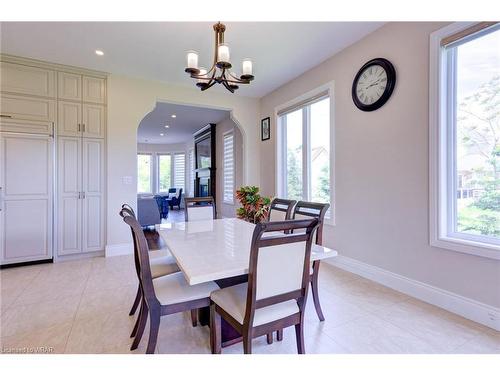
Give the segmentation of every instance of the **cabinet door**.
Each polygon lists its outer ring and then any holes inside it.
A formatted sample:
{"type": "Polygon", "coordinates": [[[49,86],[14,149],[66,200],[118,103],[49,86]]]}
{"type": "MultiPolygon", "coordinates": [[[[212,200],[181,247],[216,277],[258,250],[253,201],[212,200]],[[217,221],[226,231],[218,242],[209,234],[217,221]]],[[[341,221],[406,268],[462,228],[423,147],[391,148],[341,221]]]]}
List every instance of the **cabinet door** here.
{"type": "Polygon", "coordinates": [[[55,101],[50,99],[20,96],[8,94],[1,94],[0,99],[0,105],[1,117],[7,119],[23,120],[42,121],[51,122],[55,121],[55,101]]]}
{"type": "Polygon", "coordinates": [[[105,130],[105,107],[101,105],[87,104],[83,104],[83,136],[90,138],[104,138],[105,130]]]}
{"type": "Polygon", "coordinates": [[[68,73],[62,72],[58,72],[58,98],[68,100],[81,101],[82,97],[82,76],[77,74],[68,73]]]}
{"type": "Polygon", "coordinates": [[[80,136],[81,132],[82,114],[82,104],[73,102],[58,101],[58,134],[66,136],[80,136]]]}
{"type": "Polygon", "coordinates": [[[91,77],[87,76],[83,76],[83,101],[93,103],[104,104],[105,102],[106,89],[105,84],[105,79],[101,78],[91,77]]]}
{"type": "Polygon", "coordinates": [[[52,180],[53,172],[53,138],[46,135],[31,135],[0,133],[0,264],[17,263],[52,258],[52,235],[53,201],[52,197],[53,185],[52,180]]]}
{"type": "Polygon", "coordinates": [[[59,180],[58,189],[58,255],[72,254],[81,252],[82,246],[82,203],[83,199],[80,199],[81,185],[81,139],[72,137],[60,137],[58,143],[58,182],[59,180]]]}
{"type": "Polygon", "coordinates": [[[104,140],[96,139],[82,139],[83,151],[83,190],[84,194],[83,205],[83,252],[88,252],[104,250],[104,235],[105,231],[104,214],[104,140]]]}
{"type": "Polygon", "coordinates": [[[0,65],[0,90],[6,92],[38,96],[55,97],[55,71],[22,65],[11,63],[1,62],[0,65]]]}

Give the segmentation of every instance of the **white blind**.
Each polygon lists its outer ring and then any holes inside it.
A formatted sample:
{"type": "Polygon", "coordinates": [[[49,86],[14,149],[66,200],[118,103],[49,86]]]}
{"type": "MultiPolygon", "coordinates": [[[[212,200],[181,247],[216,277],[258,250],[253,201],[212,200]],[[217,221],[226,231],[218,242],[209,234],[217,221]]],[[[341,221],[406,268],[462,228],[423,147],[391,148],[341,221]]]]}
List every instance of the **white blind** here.
{"type": "Polygon", "coordinates": [[[178,189],[183,188],[185,191],[185,154],[183,153],[176,153],[178,154],[174,154],[174,187],[178,189]]]}
{"type": "Polygon", "coordinates": [[[194,195],[194,167],[194,149],[191,149],[189,152],[189,166],[190,170],[189,175],[189,192],[193,197],[194,195]]]}
{"type": "Polygon", "coordinates": [[[223,201],[227,203],[233,203],[234,187],[234,141],[233,133],[229,133],[224,136],[224,147],[223,170],[223,201]]]}

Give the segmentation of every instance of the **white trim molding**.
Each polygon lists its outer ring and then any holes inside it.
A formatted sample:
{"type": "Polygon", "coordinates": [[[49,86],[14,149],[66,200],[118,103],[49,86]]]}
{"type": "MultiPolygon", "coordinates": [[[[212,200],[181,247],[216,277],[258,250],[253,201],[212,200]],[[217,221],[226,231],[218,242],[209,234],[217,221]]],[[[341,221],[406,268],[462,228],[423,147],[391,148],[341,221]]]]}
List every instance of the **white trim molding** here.
{"type": "Polygon", "coordinates": [[[126,243],[111,245],[106,245],[105,250],[105,257],[108,257],[126,255],[133,254],[134,249],[133,244],[131,241],[130,243],[126,243]]]}
{"type": "Polygon", "coordinates": [[[383,285],[415,298],[439,307],[468,319],[476,322],[496,330],[500,332],[500,309],[480,302],[436,287],[383,269],[351,258],[340,255],[334,258],[326,260],[325,262],[383,285]]]}
{"type": "Polygon", "coordinates": [[[450,214],[451,206],[449,196],[451,177],[447,167],[450,162],[450,128],[447,114],[449,105],[447,97],[447,67],[448,63],[441,42],[445,38],[468,28],[478,22],[456,22],[432,33],[430,37],[429,104],[429,220],[430,245],[436,247],[489,258],[500,260],[500,246],[493,241],[489,242],[482,242],[478,236],[468,235],[464,233],[450,233],[450,214]]]}

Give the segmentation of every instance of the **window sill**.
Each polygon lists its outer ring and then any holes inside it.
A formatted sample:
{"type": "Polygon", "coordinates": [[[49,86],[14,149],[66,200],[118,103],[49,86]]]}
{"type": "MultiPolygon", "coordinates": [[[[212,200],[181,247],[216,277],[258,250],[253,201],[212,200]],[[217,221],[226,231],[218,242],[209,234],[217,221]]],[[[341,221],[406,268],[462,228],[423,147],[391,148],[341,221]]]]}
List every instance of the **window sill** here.
{"type": "Polygon", "coordinates": [[[223,204],[233,206],[236,204],[233,202],[232,202],[223,201],[223,204]]]}
{"type": "Polygon", "coordinates": [[[482,257],[498,260],[500,260],[500,246],[481,243],[473,241],[451,237],[441,237],[437,238],[431,239],[430,244],[432,246],[440,248],[459,252],[482,257]]]}

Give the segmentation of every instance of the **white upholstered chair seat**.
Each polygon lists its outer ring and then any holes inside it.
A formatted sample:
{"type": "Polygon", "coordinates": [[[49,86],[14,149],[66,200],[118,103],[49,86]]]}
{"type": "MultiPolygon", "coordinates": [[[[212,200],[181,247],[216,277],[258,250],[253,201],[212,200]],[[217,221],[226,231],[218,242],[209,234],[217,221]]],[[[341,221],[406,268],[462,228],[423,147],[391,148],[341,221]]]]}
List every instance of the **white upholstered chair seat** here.
{"type": "Polygon", "coordinates": [[[190,286],[187,282],[182,273],[179,272],[153,279],[153,284],[156,297],[162,305],[169,305],[209,297],[212,292],[219,289],[216,283],[210,282],[190,286]]]}
{"type": "MultiPolygon", "coordinates": [[[[241,324],[243,325],[246,308],[248,283],[241,284],[226,288],[217,290],[211,294],[212,301],[219,306],[234,318],[241,324]]],[[[299,308],[295,300],[290,300],[255,310],[253,326],[258,326],[286,317],[299,312],[299,308]]]]}
{"type": "Polygon", "coordinates": [[[174,257],[168,253],[168,256],[164,250],[155,251],[150,253],[158,253],[162,252],[164,256],[156,255],[153,257],[150,256],[150,262],[152,278],[157,278],[162,276],[171,274],[180,271],[179,267],[178,267],[174,257]]]}

